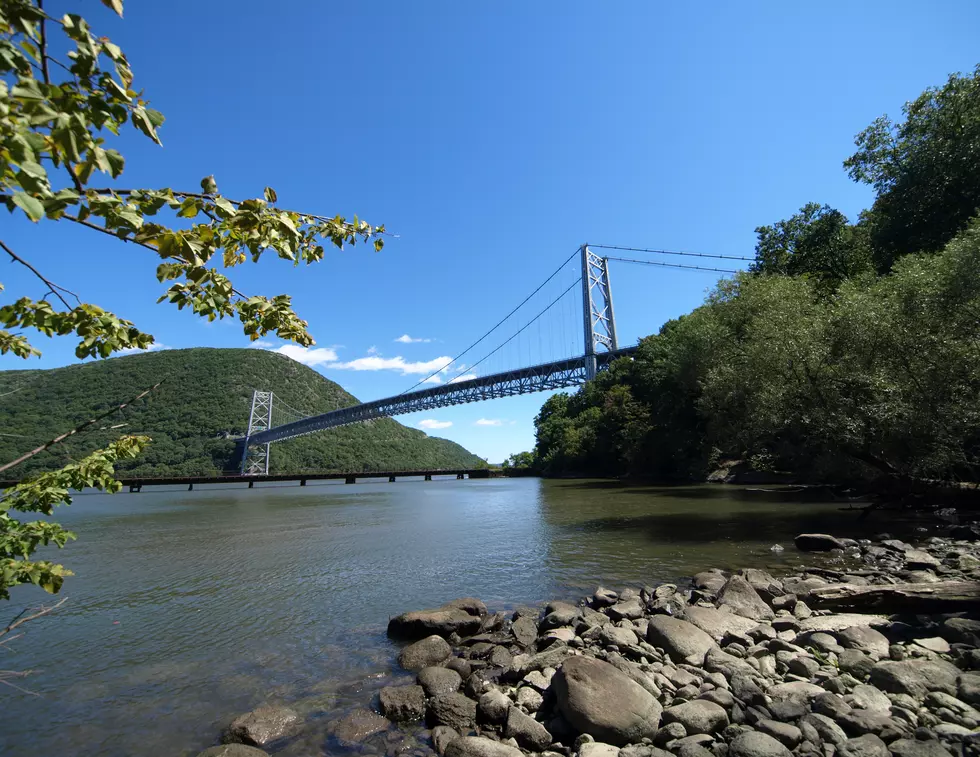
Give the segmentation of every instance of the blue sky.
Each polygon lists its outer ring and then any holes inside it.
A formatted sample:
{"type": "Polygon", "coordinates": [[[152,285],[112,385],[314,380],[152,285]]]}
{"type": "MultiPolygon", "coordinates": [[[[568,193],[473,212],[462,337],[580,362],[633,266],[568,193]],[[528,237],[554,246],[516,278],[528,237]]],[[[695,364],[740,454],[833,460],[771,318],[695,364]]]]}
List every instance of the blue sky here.
{"type": "MultiPolygon", "coordinates": [[[[130,134],[119,141],[128,161],[120,186],[170,186],[195,190],[201,177],[212,173],[228,197],[258,196],[270,184],[283,206],[321,214],[356,214],[397,234],[379,255],[363,247],[333,253],[319,266],[299,270],[275,260],[237,270],[239,289],[270,294],[289,292],[317,339],[319,352],[295,355],[364,400],[401,392],[423,377],[419,365],[456,354],[496,322],[583,242],[751,255],[755,227],[788,216],[807,201],[827,202],[852,216],[871,202],[869,191],[849,181],[840,164],[853,150],[852,137],[880,114],[899,115],[902,102],[979,62],[980,5],[974,2],[681,3],[623,2],[281,2],[231,1],[128,3],[122,22],[93,1],[85,4],[94,27],[124,47],[147,98],[167,116],[161,148],[130,134]]],[[[4,240],[60,283],[134,321],[169,347],[249,345],[233,324],[210,325],[156,303],[155,261],[146,253],[90,232],[4,218],[4,240]]],[[[492,462],[533,445],[533,418],[545,397],[531,395],[401,417],[401,422],[456,440],[492,462]]],[[[631,343],[700,303],[714,275],[635,267],[614,270],[613,284],[621,343],[631,343]]],[[[53,339],[29,367],[51,367],[74,362],[71,345],[53,339]]],[[[43,293],[13,266],[3,269],[4,296],[43,293]]],[[[26,367],[8,355],[0,368],[26,367]]]]}

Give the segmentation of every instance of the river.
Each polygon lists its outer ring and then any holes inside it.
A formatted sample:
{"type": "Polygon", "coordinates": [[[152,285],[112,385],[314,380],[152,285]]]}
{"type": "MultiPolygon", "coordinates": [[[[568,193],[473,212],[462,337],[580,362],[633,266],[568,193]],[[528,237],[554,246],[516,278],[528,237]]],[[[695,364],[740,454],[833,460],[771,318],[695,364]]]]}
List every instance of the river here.
{"type": "MultiPolygon", "coordinates": [[[[85,493],[57,517],[79,537],[56,557],[76,572],[62,591],[69,601],[55,613],[29,624],[0,659],[0,668],[36,670],[23,684],[39,696],[1,689],[0,754],[9,757],[51,755],[97,757],[171,757],[194,754],[213,743],[230,718],[264,703],[291,703],[309,719],[305,736],[281,753],[291,755],[336,754],[327,737],[330,722],[349,707],[367,703],[375,689],[405,675],[392,672],[395,647],[383,634],[389,616],[465,596],[479,596],[493,610],[591,592],[599,582],[611,587],[681,580],[704,568],[769,567],[801,563],[791,538],[804,530],[861,536],[855,517],[831,503],[758,502],[734,487],[627,487],[602,481],[549,481],[520,479],[271,486],[253,489],[201,487],[194,492],[153,490],[112,496],[85,493]],[[769,550],[776,542],[786,546],[784,553],[769,550]]],[[[26,587],[16,590],[7,612],[48,600],[38,589],[26,587]]],[[[873,520],[864,528],[882,530],[873,520]]]]}

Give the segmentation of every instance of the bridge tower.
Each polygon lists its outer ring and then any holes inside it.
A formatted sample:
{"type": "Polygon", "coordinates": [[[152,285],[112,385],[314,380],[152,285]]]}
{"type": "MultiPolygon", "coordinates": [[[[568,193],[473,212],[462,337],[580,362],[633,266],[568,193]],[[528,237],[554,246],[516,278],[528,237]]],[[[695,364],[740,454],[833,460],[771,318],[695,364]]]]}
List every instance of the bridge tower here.
{"type": "Polygon", "coordinates": [[[581,247],[583,297],[585,361],[587,379],[593,379],[597,372],[596,354],[600,349],[609,352],[616,351],[618,347],[608,264],[608,260],[593,253],[586,244],[581,247]]]}
{"type": "Polygon", "coordinates": [[[243,443],[243,450],[241,468],[241,475],[267,475],[269,471],[270,444],[250,444],[249,440],[253,435],[267,430],[272,427],[273,392],[264,392],[255,390],[253,395],[247,433],[243,443]]]}

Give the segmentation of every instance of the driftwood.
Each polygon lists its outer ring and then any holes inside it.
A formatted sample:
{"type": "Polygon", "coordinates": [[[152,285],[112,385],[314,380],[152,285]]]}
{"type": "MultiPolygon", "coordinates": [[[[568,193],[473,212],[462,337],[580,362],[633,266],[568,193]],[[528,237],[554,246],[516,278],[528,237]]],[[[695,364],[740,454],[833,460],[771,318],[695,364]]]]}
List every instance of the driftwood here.
{"type": "Polygon", "coordinates": [[[953,612],[971,609],[980,609],[980,581],[947,581],[934,583],[909,583],[893,585],[862,586],[850,584],[834,584],[815,588],[806,595],[805,600],[808,605],[816,609],[847,610],[888,614],[893,613],[919,613],[953,612]]]}

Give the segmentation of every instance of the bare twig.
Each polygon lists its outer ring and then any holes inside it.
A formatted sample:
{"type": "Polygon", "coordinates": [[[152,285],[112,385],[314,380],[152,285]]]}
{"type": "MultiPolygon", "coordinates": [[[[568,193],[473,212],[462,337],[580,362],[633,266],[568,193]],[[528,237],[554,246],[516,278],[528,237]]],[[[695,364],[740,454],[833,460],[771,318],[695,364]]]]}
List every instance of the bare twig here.
{"type": "MultiPolygon", "coordinates": [[[[40,26],[40,31],[39,50],[41,61],[41,67],[43,79],[46,84],[50,84],[50,79],[49,75],[47,49],[46,24],[46,13],[41,17],[40,26]]],[[[37,6],[43,13],[43,0],[38,0],[37,6]]]]}
{"type": "Polygon", "coordinates": [[[35,672],[31,670],[23,671],[18,671],[0,670],[0,684],[5,685],[30,696],[39,696],[39,693],[23,688],[13,683],[8,679],[26,677],[35,672]]]}
{"type": "Polygon", "coordinates": [[[98,422],[146,396],[160,386],[162,382],[158,383],[128,401],[113,407],[109,410],[64,433],[16,459],[0,466],[0,472],[5,471],[44,451],[70,437],[79,434],[98,422]]]}
{"type": "Polygon", "coordinates": [[[54,605],[37,608],[37,612],[22,618],[29,610],[26,608],[20,613],[2,630],[0,630],[0,638],[9,633],[16,628],[23,624],[48,614],[59,608],[67,601],[68,597],[64,597],[54,605]]]}
{"type": "Polygon", "coordinates": [[[48,293],[55,295],[70,311],[72,307],[62,295],[60,292],[64,292],[72,296],[81,304],[81,300],[75,292],[54,283],[48,279],[27,261],[15,253],[0,239],[0,246],[11,258],[15,262],[19,263],[27,268],[40,280],[47,286],[49,291],[45,295],[45,298],[48,293]]]}

